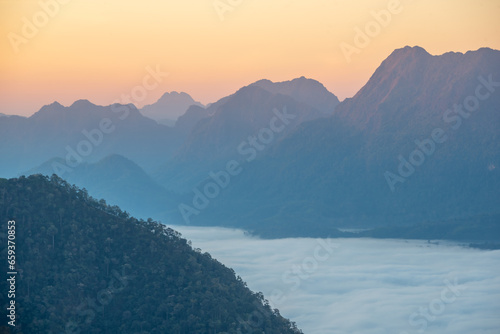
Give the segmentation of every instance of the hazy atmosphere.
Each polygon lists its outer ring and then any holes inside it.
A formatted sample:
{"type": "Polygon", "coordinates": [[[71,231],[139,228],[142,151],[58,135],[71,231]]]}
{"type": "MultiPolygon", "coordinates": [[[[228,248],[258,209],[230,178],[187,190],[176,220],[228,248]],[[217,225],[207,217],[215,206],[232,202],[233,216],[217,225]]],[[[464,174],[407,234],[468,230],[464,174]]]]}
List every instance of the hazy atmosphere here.
{"type": "Polygon", "coordinates": [[[0,267],[6,279],[0,280],[0,334],[56,333],[73,334],[423,334],[500,334],[500,0],[239,0],[143,1],[119,0],[0,0],[0,267]]]}
{"type": "Polygon", "coordinates": [[[245,236],[243,231],[215,228],[200,228],[175,226],[194,246],[202,249],[233,268],[249,285],[251,289],[263,292],[273,306],[278,308],[284,316],[295,320],[305,333],[363,333],[367,334],[388,333],[454,333],[458,334],[475,333],[497,333],[500,326],[499,312],[500,282],[498,271],[500,264],[500,251],[486,253],[471,249],[465,249],[454,243],[443,242],[355,239],[298,239],[264,240],[245,236]]]}
{"type": "Polygon", "coordinates": [[[408,45],[419,45],[435,56],[449,51],[464,52],[486,46],[500,50],[499,2],[495,0],[402,0],[398,1],[380,0],[316,0],[306,1],[290,0],[214,1],[210,0],[176,1],[134,1],[126,0],[86,1],[76,0],[54,1],[2,0],[0,4],[1,25],[0,56],[0,107],[11,114],[31,115],[44,105],[57,101],[67,106],[82,97],[100,105],[109,105],[143,81],[146,66],[157,67],[169,75],[141,101],[131,101],[138,106],[156,101],[165,91],[185,91],[204,104],[214,102],[243,86],[263,78],[278,81],[303,76],[317,79],[342,99],[353,96],[367,81],[379,64],[395,49],[408,45]],[[376,18],[372,15],[390,7],[393,11],[380,29],[373,28],[373,38],[355,40],[357,28],[363,30],[376,18]],[[343,53],[342,45],[352,52],[343,53]],[[351,51],[345,44],[357,50],[351,51]]]}

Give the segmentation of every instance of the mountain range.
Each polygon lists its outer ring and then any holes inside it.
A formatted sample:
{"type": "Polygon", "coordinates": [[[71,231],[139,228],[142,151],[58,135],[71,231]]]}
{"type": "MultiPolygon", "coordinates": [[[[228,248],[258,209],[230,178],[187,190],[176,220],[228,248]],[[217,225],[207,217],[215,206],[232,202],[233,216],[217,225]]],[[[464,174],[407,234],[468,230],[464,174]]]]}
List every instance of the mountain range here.
{"type": "Polygon", "coordinates": [[[103,141],[81,163],[81,168],[71,167],[76,176],[68,177],[71,182],[88,185],[96,194],[115,199],[127,210],[142,215],[141,207],[147,208],[156,218],[177,223],[241,227],[262,235],[275,236],[315,236],[338,235],[338,228],[358,228],[407,227],[426,222],[461,221],[500,213],[499,186],[500,146],[498,138],[500,125],[500,51],[484,48],[463,54],[450,52],[435,57],[420,47],[405,47],[390,54],[356,95],[341,102],[319,82],[303,77],[284,82],[257,81],[206,107],[194,102],[188,94],[178,93],[165,94],[152,110],[181,110],[174,126],[166,126],[144,116],[147,112],[130,105],[96,106],[87,101],[78,101],[68,108],[56,103],[45,107],[30,118],[0,117],[0,154],[7,159],[0,161],[0,175],[11,176],[26,171],[51,174],[49,166],[66,159],[68,146],[76,150],[82,140],[91,141],[87,135],[106,118],[117,128],[103,137],[103,141]],[[134,190],[127,190],[127,184],[138,186],[137,195],[154,194],[134,203],[134,190]],[[105,192],[94,186],[98,183],[106,184],[106,179],[113,180],[105,192]],[[139,173],[123,173],[117,165],[122,165],[139,173]],[[93,182],[99,174],[108,175],[99,182],[93,182]],[[228,180],[228,167],[235,173],[228,180]],[[159,205],[154,197],[162,198],[159,205]],[[142,190],[137,183],[144,183],[142,190]]]}
{"type": "Polygon", "coordinates": [[[464,54],[450,53],[433,57],[420,47],[406,48],[395,51],[383,62],[367,83],[353,98],[345,100],[337,107],[333,116],[327,119],[313,120],[302,125],[249,167],[198,217],[200,222],[225,221],[227,225],[236,220],[248,229],[285,231],[302,234],[317,230],[319,234],[330,233],[331,227],[371,227],[383,225],[400,225],[454,218],[465,218],[480,214],[499,212],[500,204],[498,193],[500,178],[497,167],[500,162],[500,143],[498,139],[500,124],[500,51],[484,49],[464,54]]]}
{"type": "MultiPolygon", "coordinates": [[[[298,101],[291,95],[284,95],[280,93],[272,93],[256,84],[252,84],[241,89],[220,101],[211,105],[206,111],[210,116],[199,120],[193,128],[186,140],[168,164],[159,169],[153,176],[164,186],[176,192],[185,192],[190,190],[205,177],[210,170],[224,167],[228,160],[244,160],[248,158],[243,152],[252,151],[252,144],[259,149],[263,147],[269,148],[297,127],[301,123],[315,119],[326,117],[326,114],[310,105],[298,101]],[[255,137],[256,144],[244,142],[251,141],[255,137]]],[[[321,85],[313,80],[302,78],[291,82],[298,82],[304,87],[309,86],[313,88],[321,85]]],[[[328,93],[335,101],[336,97],[332,94],[328,93]]],[[[288,92],[293,95],[294,90],[288,92]]]]}
{"type": "Polygon", "coordinates": [[[64,158],[66,163],[53,171],[60,173],[83,162],[96,162],[110,154],[118,154],[128,157],[147,170],[149,166],[159,166],[170,159],[178,142],[174,130],[141,115],[138,109],[133,105],[124,105],[116,104],[104,107],[95,105],[86,100],[79,100],[67,108],[56,102],[50,105],[45,106],[29,118],[13,117],[2,117],[0,123],[0,153],[3,158],[0,162],[0,172],[2,176],[10,177],[39,165],[50,159],[57,157],[64,158]]]}
{"type": "Polygon", "coordinates": [[[176,92],[174,91],[169,93],[165,93],[158,101],[152,104],[144,106],[139,112],[145,116],[155,120],[159,123],[170,126],[174,126],[178,118],[183,115],[190,106],[195,105],[203,108],[204,107],[201,103],[194,100],[189,94],[182,92],[176,92]]]}
{"type": "Polygon", "coordinates": [[[326,114],[332,114],[339,103],[339,99],[332,93],[327,90],[320,82],[302,77],[290,81],[278,82],[274,82],[264,79],[253,83],[252,86],[258,86],[274,94],[278,94],[287,95],[320,111],[326,114]]]}
{"type": "MultiPolygon", "coordinates": [[[[123,208],[127,208],[127,212],[135,217],[145,219],[149,217],[166,217],[169,204],[176,200],[175,195],[159,185],[140,167],[132,161],[122,156],[115,154],[106,157],[95,163],[89,163],[85,162],[65,173],[64,177],[66,181],[72,184],[76,184],[85,189],[95,198],[106,199],[106,202],[111,205],[116,205],[123,208]]],[[[54,158],[39,166],[24,173],[28,175],[40,174],[45,175],[52,175],[54,172],[54,166],[66,163],[63,158],[54,158]]]]}

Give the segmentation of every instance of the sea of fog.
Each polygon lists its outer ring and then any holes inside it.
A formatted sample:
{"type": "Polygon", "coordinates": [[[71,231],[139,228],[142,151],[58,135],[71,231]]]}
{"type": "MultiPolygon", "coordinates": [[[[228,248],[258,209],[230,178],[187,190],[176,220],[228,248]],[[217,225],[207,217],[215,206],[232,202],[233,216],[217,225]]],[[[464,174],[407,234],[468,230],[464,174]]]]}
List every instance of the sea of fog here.
{"type": "MultiPolygon", "coordinates": [[[[262,292],[274,308],[278,308],[283,316],[292,320],[307,334],[349,333],[380,334],[446,333],[461,334],[500,334],[500,251],[484,251],[466,248],[453,243],[397,240],[355,239],[330,239],[296,238],[273,240],[264,240],[246,235],[244,231],[220,228],[172,226],[191,242],[194,248],[199,248],[234,270],[248,285],[251,290],[262,292]]],[[[253,321],[260,321],[257,314],[253,321]]]]}

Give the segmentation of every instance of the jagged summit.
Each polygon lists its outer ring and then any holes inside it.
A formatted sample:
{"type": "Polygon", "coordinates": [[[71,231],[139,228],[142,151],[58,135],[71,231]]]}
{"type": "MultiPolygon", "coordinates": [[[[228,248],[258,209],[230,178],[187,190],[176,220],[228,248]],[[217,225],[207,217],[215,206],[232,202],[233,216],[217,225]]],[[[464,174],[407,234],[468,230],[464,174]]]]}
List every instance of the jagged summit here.
{"type": "Polygon", "coordinates": [[[260,80],[250,85],[251,86],[258,86],[274,94],[281,94],[290,96],[299,102],[305,103],[325,113],[332,114],[339,102],[338,98],[324,87],[324,85],[316,80],[307,78],[303,76],[289,81],[275,82],[265,79],[260,80]]]}
{"type": "Polygon", "coordinates": [[[40,110],[34,113],[30,118],[36,119],[38,118],[47,116],[52,115],[57,115],[63,113],[66,109],[66,107],[65,107],[58,102],[56,101],[48,105],[43,106],[40,110]]]}
{"type": "Polygon", "coordinates": [[[405,55],[430,55],[425,49],[419,46],[405,46],[405,47],[397,49],[392,52],[391,56],[394,55],[404,54],[405,55]]]}
{"type": "Polygon", "coordinates": [[[164,93],[155,103],[145,106],[141,109],[141,113],[145,116],[157,121],[159,123],[172,126],[179,117],[182,116],[191,105],[196,105],[203,108],[205,106],[199,102],[194,100],[190,95],[184,92],[179,92],[173,91],[164,93]]]}

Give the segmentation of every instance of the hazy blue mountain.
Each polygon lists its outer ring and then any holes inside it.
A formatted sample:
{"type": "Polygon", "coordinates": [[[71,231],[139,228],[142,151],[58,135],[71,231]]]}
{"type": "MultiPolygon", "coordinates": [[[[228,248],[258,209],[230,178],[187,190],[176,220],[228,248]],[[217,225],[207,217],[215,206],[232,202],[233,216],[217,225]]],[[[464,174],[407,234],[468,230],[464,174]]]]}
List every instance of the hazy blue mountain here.
{"type": "Polygon", "coordinates": [[[181,143],[182,139],[170,128],[141,115],[134,105],[125,105],[97,106],[85,100],[79,100],[67,108],[56,102],[50,105],[45,106],[32,116],[28,118],[14,117],[0,117],[0,175],[5,176],[15,176],[20,172],[37,166],[54,157],[60,157],[66,159],[65,167],[70,167],[82,162],[95,162],[111,154],[119,154],[125,156],[147,170],[153,169],[169,160],[174,151],[181,143]]]}
{"type": "Polygon", "coordinates": [[[376,226],[392,224],[409,224],[455,218],[460,219],[482,214],[498,213],[500,209],[499,187],[500,143],[499,139],[500,118],[500,51],[483,49],[464,54],[450,53],[433,57],[420,47],[407,47],[395,51],[383,62],[367,83],[352,99],[347,99],[338,106],[333,117],[304,123],[261,157],[244,168],[244,172],[231,180],[231,185],[222,191],[200,214],[193,216],[194,223],[224,222],[228,225],[236,225],[270,233],[309,233],[315,230],[327,233],[337,226],[376,226]],[[455,110],[454,105],[467,104],[469,109],[475,110],[478,101],[477,110],[469,112],[464,108],[455,110]]]}
{"type": "MultiPolygon", "coordinates": [[[[190,154],[198,155],[204,144],[199,141],[211,137],[226,146],[222,151],[235,144],[235,139],[216,132],[221,129],[212,125],[225,120],[219,114],[227,103],[237,110],[233,115],[241,124],[249,121],[248,115],[240,113],[247,106],[239,106],[235,94],[224,98],[212,104],[207,110],[185,93],[167,93],[156,103],[139,110],[133,105],[125,105],[97,106],[86,100],[79,100],[67,108],[56,102],[42,108],[32,116],[27,118],[16,116],[2,117],[0,121],[0,153],[3,158],[0,162],[0,175],[7,177],[17,176],[19,172],[31,169],[54,157],[67,158],[68,162],[64,164],[64,170],[70,170],[72,166],[82,162],[96,162],[110,154],[119,154],[132,160],[148,172],[158,170],[159,166],[171,166],[176,169],[179,161],[183,163],[190,154]],[[141,112],[151,117],[155,111],[170,112],[173,127],[161,125],[147,117],[143,116],[141,112]],[[200,125],[200,130],[192,134],[198,124],[207,121],[208,125],[200,125]],[[215,131],[213,136],[206,133],[210,131],[215,131]],[[178,152],[173,161],[174,152],[178,152]],[[227,143],[222,142],[227,139],[227,143]]],[[[284,93],[300,95],[292,89],[304,80],[303,86],[314,87],[322,92],[316,96],[323,95],[324,87],[313,80],[303,79],[296,79],[286,85],[276,84],[279,89],[284,93]]],[[[316,110],[309,109],[306,115],[300,115],[297,123],[323,115],[316,110]]],[[[255,110],[262,108],[270,108],[254,100],[251,113],[263,115],[267,112],[272,112],[272,108],[263,112],[255,110]]],[[[206,154],[213,160],[225,159],[225,154],[219,154],[221,146],[206,154]]],[[[263,121],[252,120],[243,135],[255,130],[263,121]]],[[[240,126],[235,123],[223,123],[227,127],[240,126]]],[[[61,175],[60,170],[53,171],[61,175]]]]}
{"type": "Polygon", "coordinates": [[[191,105],[186,111],[183,115],[179,117],[175,123],[175,129],[181,134],[184,139],[188,136],[199,121],[206,118],[210,117],[210,116],[205,108],[200,107],[196,105],[191,105]]]}
{"type": "Polygon", "coordinates": [[[9,114],[0,113],[0,117],[13,117],[26,118],[23,116],[13,115],[9,114]]]}
{"type": "MultiPolygon", "coordinates": [[[[73,186],[57,177],[43,177],[39,175],[14,179],[0,179],[0,228],[8,232],[7,224],[16,233],[15,248],[17,279],[15,293],[16,333],[103,333],[114,334],[149,333],[243,333],[254,332],[274,334],[301,334],[296,325],[281,317],[278,310],[272,310],[262,294],[250,291],[240,277],[208,254],[194,248],[177,232],[150,219],[146,221],[132,218],[119,208],[91,198],[86,191],[73,186]]],[[[0,283],[2,294],[0,305],[3,309],[9,308],[7,296],[8,280],[4,279],[0,283]]],[[[7,233],[2,231],[1,257],[7,258],[7,233]]]]}
{"type": "Polygon", "coordinates": [[[269,80],[261,80],[254,83],[252,85],[263,88],[274,94],[281,94],[290,96],[298,101],[309,105],[327,114],[332,114],[339,103],[340,103],[337,97],[326,89],[320,82],[312,79],[308,79],[304,77],[300,77],[290,81],[278,82],[273,82],[269,80]]]}
{"type": "MultiPolygon", "coordinates": [[[[130,160],[118,155],[110,155],[95,163],[83,163],[70,171],[60,176],[70,183],[87,190],[92,197],[97,198],[105,198],[109,204],[117,205],[136,217],[140,218],[157,217],[167,218],[169,214],[166,208],[168,208],[176,197],[157,184],[136,164],[130,160]]],[[[64,159],[58,158],[54,158],[37,167],[21,174],[26,175],[40,174],[50,176],[54,173],[55,166],[64,163],[64,159]]]]}
{"type": "Polygon", "coordinates": [[[194,100],[189,94],[182,92],[179,93],[174,91],[172,92],[167,92],[156,102],[152,104],[144,106],[140,111],[145,116],[155,120],[160,124],[164,124],[169,126],[173,126],[178,118],[183,115],[190,106],[195,105],[199,107],[204,107],[201,103],[194,100]]]}
{"type": "MultiPolygon", "coordinates": [[[[268,235],[316,235],[339,234],[337,227],[376,227],[464,219],[500,213],[499,185],[500,143],[498,139],[500,124],[500,52],[485,48],[465,53],[448,53],[435,57],[418,47],[407,47],[394,51],[378,68],[364,87],[354,96],[335,106],[336,97],[314,80],[300,78],[279,84],[262,79],[206,107],[191,105],[171,129],[143,116],[134,106],[96,106],[87,101],[78,101],[68,108],[56,103],[45,107],[30,118],[0,117],[0,172],[8,176],[37,166],[54,157],[66,158],[68,147],[75,149],[80,142],[97,138],[81,131],[98,128],[103,119],[109,119],[114,128],[84,160],[97,173],[112,175],[115,164],[103,164],[100,170],[92,164],[110,155],[118,154],[131,160],[152,176],[146,183],[151,189],[155,182],[170,191],[183,194],[163,204],[151,199],[149,208],[162,219],[176,215],[176,223],[184,223],[178,208],[179,204],[203,203],[191,217],[191,223],[244,227],[268,235]],[[213,179],[221,171],[227,171],[228,167],[242,171],[226,182],[213,179]],[[203,194],[204,187],[213,182],[222,184],[209,198],[203,194]]],[[[98,178],[89,172],[87,179],[98,178]]]]}
{"type": "MultiPolygon", "coordinates": [[[[249,86],[241,89],[219,106],[209,108],[208,113],[213,116],[197,123],[187,141],[175,158],[201,160],[208,159],[216,155],[225,155],[228,150],[231,154],[241,142],[251,135],[257,134],[264,128],[270,128],[270,122],[276,117],[274,109],[282,113],[285,107],[288,114],[293,116],[283,129],[283,133],[288,132],[302,122],[320,117],[318,110],[304,104],[298,103],[286,95],[273,94],[258,87],[249,86]]],[[[278,119],[277,128],[281,126],[282,121],[278,119]]]]}
{"type": "MultiPolygon", "coordinates": [[[[165,187],[178,191],[188,191],[206,176],[211,169],[225,166],[229,160],[243,161],[250,158],[273,145],[287,133],[291,132],[302,122],[326,116],[321,111],[285,95],[272,93],[255,85],[251,85],[241,89],[234,94],[211,105],[206,111],[210,116],[206,117],[203,115],[193,128],[189,136],[171,161],[158,171],[155,178],[165,187]],[[257,143],[251,143],[252,137],[257,143]]],[[[180,126],[183,118],[178,120],[180,126]]]]}
{"type": "MultiPolygon", "coordinates": [[[[347,99],[336,109],[336,114],[341,116],[343,120],[349,124],[365,131],[382,133],[386,130],[398,128],[400,132],[412,135],[419,134],[431,124],[442,125],[443,121],[443,115],[447,109],[453,108],[453,104],[463,103],[465,98],[469,95],[474,95],[476,86],[481,83],[478,79],[479,75],[486,77],[499,73],[500,65],[496,61],[498,57],[498,51],[485,48],[474,51],[470,51],[465,54],[451,52],[438,56],[432,56],[420,47],[407,47],[394,51],[378,68],[364,87],[351,99],[347,99]]],[[[481,107],[494,105],[498,100],[497,92],[481,104],[481,107]]]]}
{"type": "Polygon", "coordinates": [[[441,221],[426,221],[410,226],[394,226],[378,228],[357,233],[353,236],[358,237],[389,238],[435,240],[452,240],[465,242],[474,247],[486,249],[500,249],[500,214],[485,214],[459,219],[449,219],[441,221]]]}

